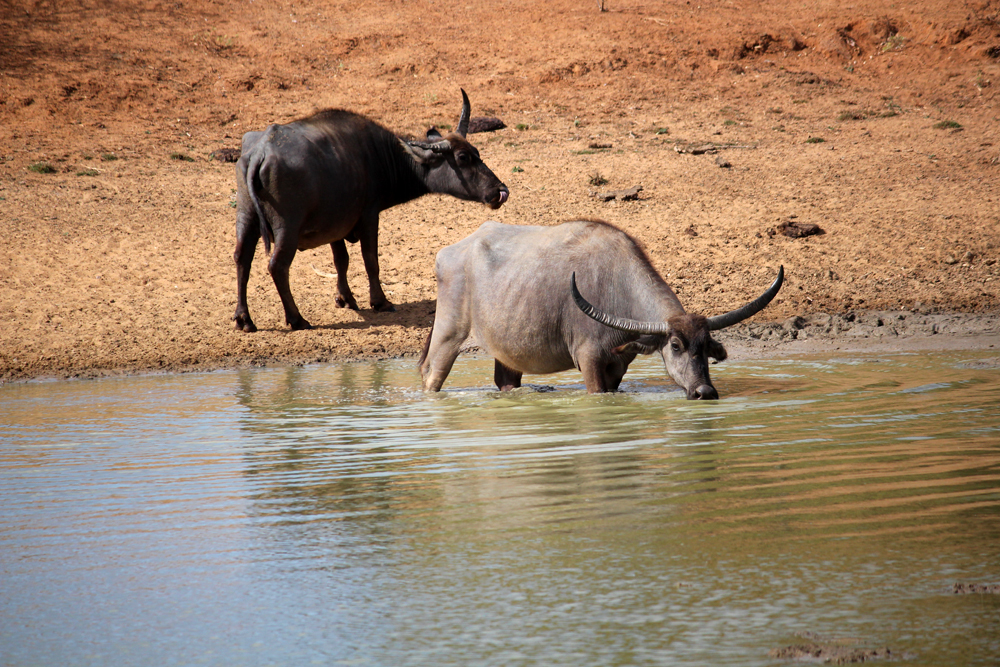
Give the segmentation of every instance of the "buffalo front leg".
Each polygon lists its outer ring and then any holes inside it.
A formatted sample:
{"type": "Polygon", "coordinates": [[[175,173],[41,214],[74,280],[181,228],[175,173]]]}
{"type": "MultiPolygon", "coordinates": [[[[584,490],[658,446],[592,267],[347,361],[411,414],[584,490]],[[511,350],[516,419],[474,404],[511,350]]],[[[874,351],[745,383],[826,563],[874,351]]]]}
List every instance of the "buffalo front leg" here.
{"type": "Polygon", "coordinates": [[[369,282],[371,307],[378,312],[395,312],[395,307],[388,301],[380,283],[380,273],[378,255],[378,217],[376,213],[375,215],[359,222],[356,228],[360,242],[362,255],[369,282]]]}
{"type": "Polygon", "coordinates": [[[608,378],[606,372],[606,363],[598,354],[583,354],[578,359],[579,368],[583,375],[585,385],[588,393],[604,393],[614,389],[608,387],[608,378]]]}
{"type": "Polygon", "coordinates": [[[275,239],[274,249],[268,268],[281,299],[285,313],[286,321],[293,330],[312,329],[310,323],[303,318],[298,309],[291,294],[289,283],[289,270],[296,251],[296,245],[282,235],[278,235],[275,239]]]}
{"type": "Polygon", "coordinates": [[[447,324],[436,319],[428,340],[427,350],[420,368],[423,390],[434,392],[440,391],[456,360],[462,344],[468,336],[468,328],[459,323],[455,324],[447,324]]]}
{"type": "Polygon", "coordinates": [[[507,391],[521,386],[522,373],[506,366],[498,360],[495,360],[495,365],[494,380],[497,387],[502,391],[507,391]]]}
{"type": "Polygon", "coordinates": [[[250,317],[247,299],[247,289],[252,263],[260,236],[259,222],[255,213],[248,211],[249,205],[244,206],[242,200],[238,214],[236,227],[237,241],[234,255],[237,271],[237,307],[233,317],[236,329],[246,332],[256,332],[257,328],[250,317]]]}
{"type": "Polygon", "coordinates": [[[349,257],[345,241],[340,240],[331,243],[332,252],[337,274],[337,289],[338,293],[335,299],[336,307],[341,308],[347,307],[355,311],[360,310],[349,286],[347,278],[347,274],[349,263],[349,257]]]}

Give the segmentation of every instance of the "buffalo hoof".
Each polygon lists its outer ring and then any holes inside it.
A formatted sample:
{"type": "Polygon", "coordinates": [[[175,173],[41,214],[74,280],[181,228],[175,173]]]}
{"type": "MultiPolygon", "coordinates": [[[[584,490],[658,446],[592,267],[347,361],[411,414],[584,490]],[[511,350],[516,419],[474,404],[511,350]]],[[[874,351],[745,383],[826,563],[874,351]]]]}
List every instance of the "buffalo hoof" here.
{"type": "Polygon", "coordinates": [[[257,331],[257,328],[248,315],[237,315],[233,318],[235,321],[235,329],[238,331],[242,331],[248,333],[252,333],[257,331]]]}
{"type": "Polygon", "coordinates": [[[381,304],[373,304],[373,309],[377,312],[396,312],[396,309],[392,303],[388,302],[385,302],[381,304]]]}
{"type": "Polygon", "coordinates": [[[344,308],[346,307],[356,311],[359,310],[356,300],[352,297],[345,299],[338,295],[335,299],[335,304],[337,308],[344,308]]]}
{"type": "Polygon", "coordinates": [[[297,321],[289,323],[292,330],[309,330],[313,328],[311,324],[303,318],[301,316],[297,321]]]}

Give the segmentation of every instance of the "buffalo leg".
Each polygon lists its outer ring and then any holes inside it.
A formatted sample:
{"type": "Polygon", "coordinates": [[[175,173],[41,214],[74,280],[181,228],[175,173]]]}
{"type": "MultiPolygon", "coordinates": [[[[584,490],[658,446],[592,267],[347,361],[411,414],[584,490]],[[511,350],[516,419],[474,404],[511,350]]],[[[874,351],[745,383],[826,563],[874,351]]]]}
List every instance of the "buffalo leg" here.
{"type": "Polygon", "coordinates": [[[364,219],[355,227],[359,237],[362,255],[369,282],[371,307],[378,312],[395,312],[395,307],[388,300],[380,284],[380,273],[378,257],[378,219],[377,214],[371,219],[364,219]]]}
{"type": "Polygon", "coordinates": [[[345,241],[340,240],[335,242],[331,243],[334,261],[337,273],[337,289],[338,293],[335,300],[335,304],[339,308],[347,307],[355,311],[360,310],[349,286],[347,278],[347,274],[349,263],[349,257],[345,241]]]}
{"type": "Polygon", "coordinates": [[[598,356],[584,355],[579,362],[579,366],[583,376],[585,385],[588,393],[604,393],[609,391],[608,380],[606,373],[606,363],[598,356]]]}
{"type": "Polygon", "coordinates": [[[618,391],[621,382],[627,369],[627,365],[623,370],[619,365],[613,363],[608,365],[605,372],[605,384],[608,391],[614,392],[618,391]]]}
{"type": "Polygon", "coordinates": [[[442,291],[439,284],[439,295],[438,312],[427,345],[423,362],[420,366],[423,389],[427,391],[439,391],[450,372],[459,353],[461,345],[467,338],[470,332],[470,326],[461,320],[457,321],[449,315],[446,308],[442,309],[441,298],[442,291]]]}
{"type": "Polygon", "coordinates": [[[494,380],[497,387],[502,391],[507,391],[521,386],[522,373],[503,365],[499,360],[495,360],[495,365],[494,380]]]}
{"type": "Polygon", "coordinates": [[[250,211],[250,204],[241,201],[236,227],[237,241],[234,256],[237,269],[237,307],[233,317],[236,329],[246,332],[256,332],[257,328],[250,317],[247,299],[247,289],[252,263],[260,236],[260,228],[256,213],[250,211]]]}
{"type": "Polygon", "coordinates": [[[282,302],[285,313],[286,321],[293,330],[311,329],[313,327],[301,315],[295,303],[290,290],[289,281],[289,270],[296,251],[296,244],[290,241],[282,234],[278,234],[275,239],[274,248],[268,267],[282,302]]]}

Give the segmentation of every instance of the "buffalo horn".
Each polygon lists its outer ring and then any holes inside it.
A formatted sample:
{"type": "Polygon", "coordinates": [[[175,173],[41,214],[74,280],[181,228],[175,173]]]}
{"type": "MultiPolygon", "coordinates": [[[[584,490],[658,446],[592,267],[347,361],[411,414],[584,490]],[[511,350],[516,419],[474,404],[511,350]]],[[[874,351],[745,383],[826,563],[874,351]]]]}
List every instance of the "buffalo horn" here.
{"type": "Polygon", "coordinates": [[[452,146],[448,140],[443,140],[436,142],[426,142],[408,141],[409,145],[426,150],[429,150],[435,153],[443,153],[452,150],[452,146]]]}
{"type": "Polygon", "coordinates": [[[668,331],[668,324],[658,322],[643,322],[610,315],[597,309],[580,294],[575,281],[575,271],[571,277],[571,289],[574,300],[583,313],[595,320],[607,326],[624,331],[642,334],[654,334],[665,335],[668,331]]]}
{"type": "Polygon", "coordinates": [[[471,107],[469,99],[464,89],[460,89],[462,94],[463,104],[461,113],[457,129],[457,133],[462,137],[466,137],[469,126],[471,114],[471,107]]]}
{"type": "Polygon", "coordinates": [[[783,266],[781,266],[777,276],[773,283],[761,296],[739,308],[725,314],[708,318],[708,328],[713,331],[729,327],[749,318],[763,309],[770,303],[777,294],[783,282],[783,266]]]}

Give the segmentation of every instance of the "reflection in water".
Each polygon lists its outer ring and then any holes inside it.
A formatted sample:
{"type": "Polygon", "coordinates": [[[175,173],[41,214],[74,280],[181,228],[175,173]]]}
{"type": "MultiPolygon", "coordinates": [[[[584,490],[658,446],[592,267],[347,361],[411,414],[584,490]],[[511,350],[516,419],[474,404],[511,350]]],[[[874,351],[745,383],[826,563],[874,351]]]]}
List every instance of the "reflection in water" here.
{"type": "Polygon", "coordinates": [[[816,636],[890,648],[910,664],[991,664],[1000,652],[1000,596],[953,596],[951,583],[1000,583],[1000,368],[975,354],[727,363],[713,373],[723,401],[688,403],[651,360],[633,366],[620,395],[590,396],[573,373],[545,377],[557,390],[499,394],[479,384],[491,376],[492,360],[460,359],[444,395],[424,396],[412,360],[0,387],[0,588],[1,664],[145,665],[167,663],[420,665],[773,664],[768,650],[816,636]]]}

